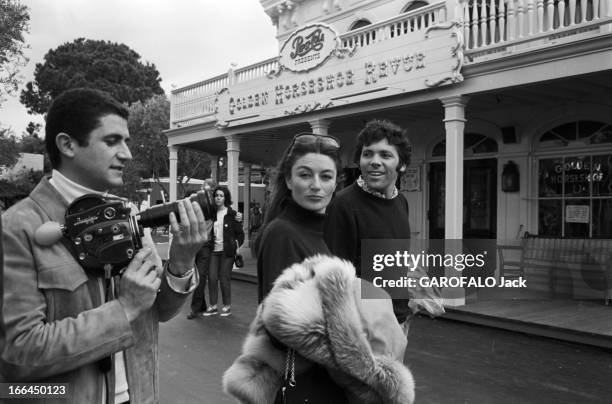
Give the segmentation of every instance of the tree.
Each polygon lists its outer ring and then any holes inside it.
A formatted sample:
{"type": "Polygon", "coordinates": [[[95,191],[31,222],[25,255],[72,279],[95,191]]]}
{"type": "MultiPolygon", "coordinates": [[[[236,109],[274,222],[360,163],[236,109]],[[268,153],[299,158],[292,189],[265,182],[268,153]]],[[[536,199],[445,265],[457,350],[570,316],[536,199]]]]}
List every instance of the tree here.
{"type": "Polygon", "coordinates": [[[18,87],[23,78],[19,75],[19,69],[24,66],[28,61],[24,54],[24,50],[28,48],[24,38],[24,34],[29,32],[29,23],[30,19],[27,7],[14,0],[0,0],[0,105],[4,100],[3,93],[11,95],[16,94],[18,87]]]}
{"type": "Polygon", "coordinates": [[[0,204],[5,209],[20,200],[28,196],[38,183],[43,175],[43,171],[23,170],[10,178],[6,178],[0,179],[0,204]]]}
{"type": "Polygon", "coordinates": [[[143,64],[140,60],[140,55],[126,45],[108,41],[79,38],[72,42],[63,44],[55,49],[49,50],[45,56],[43,64],[37,63],[34,74],[34,81],[26,83],[26,89],[21,92],[20,102],[28,108],[29,113],[45,113],[52,99],[68,89],[79,87],[89,87],[106,91],[113,95],[116,99],[129,105],[137,101],[144,101],[156,94],[163,94],[163,90],[160,85],[161,78],[154,64],[147,63],[143,64]]]}
{"type": "Polygon", "coordinates": [[[20,140],[19,145],[20,152],[26,153],[30,153],[43,154],[46,152],[44,140],[39,136],[39,132],[42,126],[42,125],[30,121],[27,127],[20,140]]]}
{"type": "Polygon", "coordinates": [[[9,168],[13,166],[17,161],[19,157],[19,149],[17,141],[10,129],[0,127],[0,167],[9,168]]]}
{"type": "Polygon", "coordinates": [[[39,133],[42,128],[42,124],[31,122],[30,121],[26,129],[18,143],[19,152],[24,153],[44,154],[44,166],[43,170],[45,173],[50,172],[52,168],[50,160],[46,152],[46,148],[44,139],[40,137],[39,133]]]}
{"type": "MultiPolygon", "coordinates": [[[[124,184],[123,195],[135,200],[135,186],[139,186],[140,177],[154,178],[164,191],[168,191],[159,181],[159,177],[167,177],[169,173],[169,161],[168,140],[163,131],[169,128],[170,114],[170,103],[165,95],[157,95],[144,102],[136,102],[130,106],[130,114],[128,125],[131,140],[130,145],[133,159],[124,173],[124,184]]],[[[178,177],[188,180],[192,178],[204,179],[210,177],[210,158],[206,153],[185,149],[180,149],[178,155],[178,165],[177,169],[178,177]]],[[[185,195],[185,188],[181,182],[179,188],[181,194],[185,195]]]]}

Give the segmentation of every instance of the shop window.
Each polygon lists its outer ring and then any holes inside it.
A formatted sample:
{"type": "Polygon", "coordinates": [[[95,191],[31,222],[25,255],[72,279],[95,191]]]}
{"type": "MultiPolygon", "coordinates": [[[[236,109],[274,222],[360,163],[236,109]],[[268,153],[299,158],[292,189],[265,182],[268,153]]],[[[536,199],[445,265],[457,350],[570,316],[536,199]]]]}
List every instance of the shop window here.
{"type": "Polygon", "coordinates": [[[612,238],[612,182],[609,177],[612,172],[612,154],[592,154],[577,156],[567,156],[539,159],[538,166],[538,234],[543,237],[594,238],[612,238]]]}
{"type": "Polygon", "coordinates": [[[418,0],[417,1],[413,1],[409,3],[403,8],[402,13],[405,13],[428,5],[428,3],[424,1],[420,1],[418,0]]]}
{"type": "MultiPolygon", "coordinates": [[[[468,154],[475,154],[494,153],[498,151],[498,145],[495,140],[487,136],[475,133],[465,133],[464,138],[464,151],[468,154]]],[[[443,140],[435,145],[432,151],[432,157],[444,157],[446,154],[446,141],[443,140]]]]}

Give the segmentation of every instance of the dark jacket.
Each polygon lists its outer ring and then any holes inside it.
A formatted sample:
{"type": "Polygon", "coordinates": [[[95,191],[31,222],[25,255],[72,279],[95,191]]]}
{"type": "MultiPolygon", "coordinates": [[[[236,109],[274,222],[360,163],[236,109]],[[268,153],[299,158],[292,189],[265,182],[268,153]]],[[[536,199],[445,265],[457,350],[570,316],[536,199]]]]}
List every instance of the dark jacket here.
{"type": "MultiPolygon", "coordinates": [[[[236,220],[236,214],[237,212],[230,207],[227,207],[228,211],[223,220],[223,249],[226,257],[234,257],[238,248],[243,244],[245,236],[242,224],[236,220]]],[[[214,231],[211,231],[211,242],[210,240],[211,252],[214,247],[215,240],[214,231]]]]}

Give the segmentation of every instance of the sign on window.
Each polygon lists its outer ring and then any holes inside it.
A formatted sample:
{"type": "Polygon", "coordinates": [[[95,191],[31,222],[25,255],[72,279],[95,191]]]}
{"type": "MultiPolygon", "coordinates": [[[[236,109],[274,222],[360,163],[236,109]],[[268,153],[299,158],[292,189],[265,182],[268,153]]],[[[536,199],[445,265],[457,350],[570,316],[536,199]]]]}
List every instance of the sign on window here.
{"type": "Polygon", "coordinates": [[[589,223],[590,214],[588,205],[566,205],[566,223],[589,223]]]}

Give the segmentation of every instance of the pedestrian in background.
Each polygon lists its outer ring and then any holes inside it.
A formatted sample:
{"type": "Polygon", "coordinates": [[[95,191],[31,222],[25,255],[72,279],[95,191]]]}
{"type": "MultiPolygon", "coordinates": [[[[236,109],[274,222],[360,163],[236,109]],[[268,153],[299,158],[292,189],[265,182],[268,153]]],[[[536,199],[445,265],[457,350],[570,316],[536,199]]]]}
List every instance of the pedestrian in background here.
{"type": "MultiPolygon", "coordinates": [[[[194,319],[200,316],[203,316],[207,309],[205,293],[209,275],[210,254],[211,256],[210,247],[211,243],[209,239],[196,254],[195,264],[199,274],[200,282],[195,289],[191,301],[191,310],[186,319],[194,319]]],[[[211,179],[206,179],[202,187],[202,191],[211,192],[214,185],[211,179]]]]}
{"type": "Polygon", "coordinates": [[[250,226],[249,233],[249,238],[252,239],[254,235],[256,236],[262,224],[262,212],[257,203],[254,203],[252,209],[251,207],[249,226],[250,226]]]}
{"type": "Polygon", "coordinates": [[[244,232],[241,221],[237,220],[237,212],[231,208],[232,201],[229,189],[224,186],[216,186],[213,191],[213,199],[217,209],[217,217],[214,223],[211,241],[212,254],[210,258],[209,273],[209,293],[210,305],[204,313],[204,317],[219,314],[217,306],[219,284],[220,286],[223,306],[220,311],[221,316],[231,316],[231,272],[237,251],[244,241],[244,232]]]}

